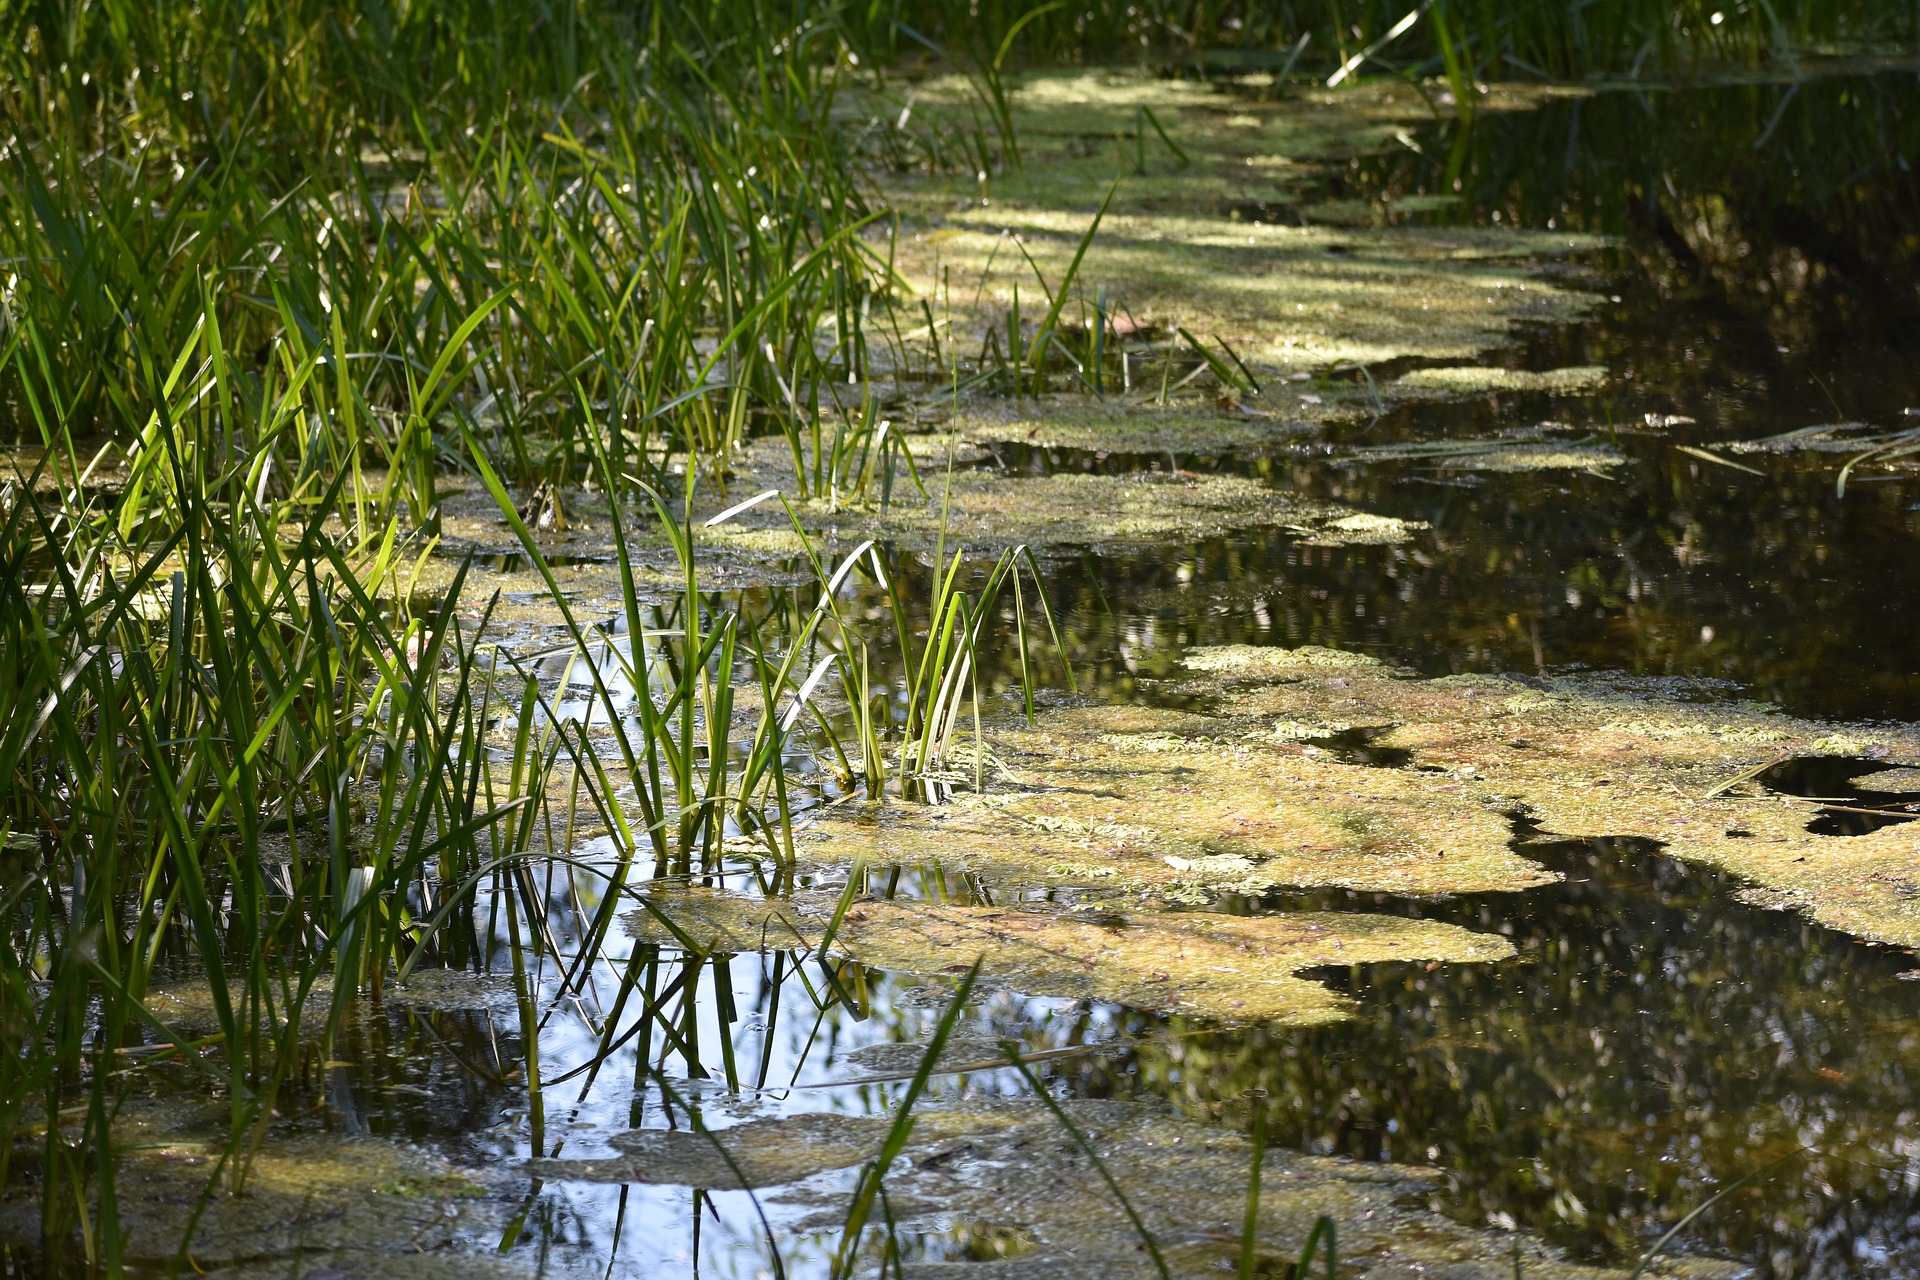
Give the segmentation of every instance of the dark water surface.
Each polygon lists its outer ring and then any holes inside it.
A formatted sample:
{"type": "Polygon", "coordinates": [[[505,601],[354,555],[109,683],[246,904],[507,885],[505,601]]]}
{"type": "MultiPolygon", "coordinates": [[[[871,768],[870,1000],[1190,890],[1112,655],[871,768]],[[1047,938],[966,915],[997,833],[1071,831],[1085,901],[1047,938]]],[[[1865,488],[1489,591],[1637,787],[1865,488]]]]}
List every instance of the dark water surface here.
{"type": "MultiPolygon", "coordinates": [[[[1683,452],[1848,419],[1888,433],[1920,426],[1920,184],[1920,80],[1906,73],[1677,91],[1610,91],[1420,136],[1421,147],[1328,172],[1328,193],[1349,198],[1454,193],[1451,217],[1607,232],[1619,245],[1576,268],[1607,298],[1587,325],[1521,334],[1504,358],[1521,367],[1605,364],[1617,379],[1604,393],[1571,399],[1523,395],[1406,408],[1273,456],[1170,460],[1186,468],[1229,467],[1433,527],[1404,548],[1324,549],[1265,535],[1055,562],[1050,582],[1079,675],[1108,697],[1150,697],[1186,646],[1240,642],[1358,647],[1427,672],[1601,669],[1687,679],[1698,696],[1759,698],[1820,718],[1920,719],[1920,471],[1864,467],[1836,493],[1843,454],[1726,453],[1752,473],[1683,452]],[[1444,472],[1426,461],[1343,463],[1340,447],[1477,435],[1551,417],[1613,443],[1628,459],[1605,475],[1444,472]],[[1649,432],[1647,413],[1697,420],[1649,432]]],[[[1527,852],[1568,877],[1556,887],[1430,903],[1331,893],[1237,905],[1414,913],[1508,936],[1519,957],[1486,966],[1383,965],[1323,975],[1352,994],[1355,1019],[1315,1030],[1216,1031],[1114,1008],[995,992],[970,1015],[971,1028],[1039,1048],[1124,1038],[1124,1050],[1050,1064],[1052,1086],[1080,1097],[1166,1098],[1186,1114],[1246,1126],[1245,1090],[1267,1090],[1274,1141],[1320,1152],[1434,1165],[1446,1174],[1437,1203],[1464,1222],[1535,1230],[1588,1262],[1630,1262],[1685,1211],[1769,1162],[1781,1161],[1689,1226],[1682,1250],[1749,1263],[1757,1276],[1920,1276],[1920,987],[1910,954],[1867,946],[1767,906],[1725,875],[1677,863],[1640,841],[1554,842],[1519,831],[1527,852]]],[[[703,992],[732,991],[730,1028],[707,997],[693,1018],[710,1074],[729,1035],[739,1079],[773,1085],[847,1077],[856,1048],[923,1035],[935,1016],[909,979],[866,973],[858,1006],[819,1016],[785,958],[742,957],[690,975],[703,992]]],[[[520,1248],[634,1275],[763,1273],[756,1217],[739,1194],[557,1183],[535,1195],[520,1248]]],[[[438,1015],[364,1055],[373,1066],[339,1097],[354,1123],[506,1159],[530,1154],[516,1090],[439,1066],[422,1026],[486,1064],[512,1058],[511,1036],[472,1015],[438,1015]]],[[[577,1110],[548,1102],[569,1154],[592,1154],[605,1133],[676,1111],[654,1090],[632,1091],[635,1045],[577,1110]]],[[[1018,1250],[996,1224],[957,1223],[914,1241],[923,1258],[978,1258],[1018,1250]]],[[[880,1109],[899,1085],[762,1095],[773,1109],[880,1109]]],[[[1119,467],[1136,461],[1056,452],[1013,459],[1030,467],[1119,467]]],[[[967,899],[977,888],[912,874],[894,891],[967,899]]],[[[549,1073],[591,1055],[554,1019],[549,1073]]],[[[830,1232],[791,1241],[790,1265],[822,1267],[830,1232]]],[[[1826,795],[1847,769],[1830,778],[1772,778],[1781,789],[1826,795]]],[[[689,1085],[714,1124],[734,1104],[689,1085]]],[[[969,1088],[1015,1090],[1003,1073],[986,1073],[969,1088]]]]}

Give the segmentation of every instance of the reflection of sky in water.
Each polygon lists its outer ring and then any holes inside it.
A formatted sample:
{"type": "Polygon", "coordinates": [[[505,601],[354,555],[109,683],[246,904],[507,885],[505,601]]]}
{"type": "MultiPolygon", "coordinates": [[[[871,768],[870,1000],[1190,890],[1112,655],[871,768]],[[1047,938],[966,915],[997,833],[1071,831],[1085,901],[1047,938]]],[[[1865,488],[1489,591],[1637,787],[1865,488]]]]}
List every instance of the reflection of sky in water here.
{"type": "MultiPolygon", "coordinates": [[[[637,1051],[632,1041],[609,1057],[584,1099],[579,1078],[547,1089],[547,1155],[578,1159],[617,1155],[606,1139],[632,1127],[688,1128],[691,1109],[708,1128],[719,1130],[748,1119],[810,1111],[886,1115],[908,1087],[900,1079],[852,1087],[817,1087],[877,1074],[851,1057],[861,1049],[931,1036],[942,1013],[937,1003],[917,998],[925,990],[951,989],[955,981],[853,971],[846,985],[866,998],[858,1013],[842,1005],[820,1010],[832,987],[816,961],[803,961],[797,974],[791,955],[737,956],[728,963],[736,1025],[723,1027],[713,965],[701,965],[692,993],[693,1042],[699,1046],[701,1078],[656,1029],[649,1061],[669,1079],[673,1100],[656,1082],[636,1091],[637,1051]],[[741,1092],[728,1092],[722,1039],[730,1033],[741,1092]]],[[[690,1270],[694,1236],[695,1191],[683,1187],[567,1181],[546,1183],[529,1213],[525,1250],[551,1251],[554,1261],[599,1270],[613,1257],[612,1276],[651,1277],[690,1270]]],[[[984,982],[955,1034],[1013,1038],[1028,1053],[1113,1037],[1121,1012],[1073,1000],[1033,998],[998,989],[984,982]]],[[[739,1191],[701,1192],[700,1255],[702,1275],[750,1278],[766,1272],[767,1241],[749,1195],[739,1191]]],[[[818,1207],[783,1203],[778,1189],[758,1192],[790,1276],[824,1275],[838,1234],[795,1227],[818,1207]]],[[[520,1162],[531,1157],[523,1093],[500,1094],[500,1113],[507,1123],[482,1134],[438,1135],[483,1163],[520,1162]]],[[[544,1079],[559,1080],[594,1056],[600,1040],[565,999],[540,1036],[544,1079]]],[[[923,1101],[1022,1092],[1016,1073],[1003,1070],[934,1077],[923,1101]]],[[[632,944],[616,929],[586,1008],[609,1008],[632,944]]],[[[902,1233],[920,1257],[939,1258],[963,1247],[934,1234],[902,1233]]],[[[941,896],[942,888],[908,873],[898,882],[903,896],[941,896]]],[[[807,1185],[846,1190],[859,1171],[830,1171],[807,1185]]],[[[658,961],[661,986],[684,971],[683,962],[670,954],[658,961]]],[[[584,876],[578,881],[582,904],[592,911],[599,881],[584,876]]],[[[556,927],[572,915],[563,891],[553,901],[556,927]]],[[[505,1036],[514,1021],[508,1014],[495,1029],[505,1036]]],[[[956,1240],[969,1224],[955,1223],[956,1240]]]]}
{"type": "MultiPolygon", "coordinates": [[[[1741,1173],[1801,1142],[1823,1153],[1800,1168],[1790,1167],[1696,1224],[1694,1238],[1721,1249],[1773,1257],[1778,1275],[1851,1261],[1896,1276],[1920,1244],[1920,1090],[1920,984],[1897,979],[1912,957],[1855,943],[1790,914],[1739,905],[1732,881],[1625,844],[1529,845],[1529,853],[1568,874],[1566,885],[1433,903],[1328,891],[1271,906],[1382,911],[1435,918],[1511,937],[1517,959],[1486,966],[1383,965],[1321,974],[1356,1000],[1353,1021],[1315,1029],[1216,1031],[1178,1019],[988,988],[956,1033],[1016,1040],[1029,1053],[1091,1041],[1112,1047],[1034,1068],[1067,1095],[1168,1100],[1203,1122],[1251,1087],[1270,1091],[1275,1142],[1330,1153],[1451,1168],[1439,1201],[1467,1222],[1527,1222],[1581,1256],[1640,1240],[1741,1173]]],[[[940,1012],[923,994],[953,981],[848,970],[863,1007],[818,1009],[830,988],[817,963],[787,956],[732,958],[733,1058],[742,1093],[729,1096],[714,968],[700,967],[691,1010],[704,1080],[654,1031],[650,1051],[681,1099],[670,1103],[656,1083],[635,1094],[636,1045],[616,1050],[583,1100],[578,1077],[547,1089],[547,1152],[573,1159],[612,1155],[607,1138],[632,1126],[685,1128],[690,1106],[715,1130],[755,1117],[818,1110],[880,1115],[902,1095],[899,1080],[848,1088],[807,1088],[873,1073],[852,1056],[865,1047],[927,1037],[940,1012]]],[[[549,1181],[536,1198],[522,1249],[600,1267],[619,1239],[613,1275],[675,1274],[693,1248],[695,1195],[687,1188],[549,1181]]],[[[764,1236],[745,1193],[724,1191],[699,1202],[702,1272],[754,1277],[766,1259],[764,1236]]],[[[493,1164],[530,1157],[522,1094],[511,1088],[490,1095],[504,1124],[480,1134],[452,1125],[433,1135],[493,1164]]],[[[792,1275],[824,1275],[832,1234],[794,1232],[812,1210],[768,1189],[760,1197],[792,1275]]],[[[597,1037],[565,1000],[541,1036],[544,1078],[557,1081],[593,1055],[597,1037]]],[[[927,1101],[1022,1091],[1012,1071],[935,1077],[927,1101]]],[[[967,897],[965,886],[911,870],[896,881],[903,897],[967,897]]],[[[630,944],[616,934],[595,992],[608,1003],[630,944]]],[[[915,1246],[942,1257],[973,1223],[915,1246]]],[[[659,986],[683,971],[671,954],[659,961],[659,986]]],[[[553,897],[557,925],[572,919],[563,890],[553,897]]],[[[820,1188],[844,1187],[852,1172],[821,1174],[820,1188]]],[[[591,912],[594,881],[581,878],[581,902],[591,912]]]]}

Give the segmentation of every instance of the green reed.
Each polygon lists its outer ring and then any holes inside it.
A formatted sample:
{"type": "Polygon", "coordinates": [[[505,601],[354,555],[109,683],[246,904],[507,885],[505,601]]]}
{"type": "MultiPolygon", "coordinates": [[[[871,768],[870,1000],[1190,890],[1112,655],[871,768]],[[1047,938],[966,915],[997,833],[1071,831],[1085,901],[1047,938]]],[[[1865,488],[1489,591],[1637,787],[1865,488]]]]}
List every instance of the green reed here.
{"type": "MultiPolygon", "coordinates": [[[[849,10],[841,19],[859,48],[885,60],[931,45],[977,81],[990,61],[1003,77],[1006,52],[996,53],[996,40],[1011,39],[1014,56],[1033,62],[1200,58],[1240,67],[1325,77],[1364,52],[1358,74],[1445,75],[1459,83],[1514,76],[1653,75],[1717,64],[1749,65],[1790,58],[1822,45],[1908,43],[1920,38],[1920,18],[1910,6],[1873,4],[1865,0],[1795,0],[1741,6],[1716,0],[1502,3],[1492,0],[1333,0],[1188,0],[1056,7],[1019,0],[921,0],[917,3],[849,10]],[[1387,35],[1417,9],[1422,19],[1389,40],[1387,35]]],[[[982,99],[993,101],[991,85],[981,84],[982,99]]]]}
{"type": "MultiPolygon", "coordinates": [[[[9,1020],[24,1031],[7,1070],[39,1104],[45,1241],[53,1254],[78,1229],[90,1263],[114,1267],[112,1223],[86,1217],[84,1189],[95,1164],[103,1215],[111,1208],[109,1119],[119,1053],[144,1042],[172,1048],[172,1059],[207,1076],[230,1107],[230,1180],[239,1188],[283,1089],[307,1064],[304,1014],[326,980],[334,990],[318,1036],[330,1041],[354,989],[408,949],[411,906],[478,860],[481,834],[510,810],[482,810],[451,765],[482,759],[475,723],[455,713],[477,674],[458,642],[457,593],[420,616],[407,605],[410,564],[392,519],[377,536],[343,540],[324,531],[350,473],[291,487],[297,420],[308,406],[299,390],[243,385],[233,377],[210,321],[164,366],[139,349],[141,385],[156,410],[129,456],[124,485],[107,501],[69,484],[49,494],[30,481],[14,495],[4,523],[9,638],[0,822],[36,837],[31,866],[21,867],[0,959],[9,1020]],[[216,1033],[188,1042],[148,1012],[143,1001],[157,974],[185,966],[205,976],[216,1033]],[[245,419],[255,448],[227,450],[213,417],[245,419]],[[92,1099],[78,1129],[61,1122],[74,1096],[92,1099]]],[[[19,1109],[7,1115],[6,1151],[35,1118],[19,1109]]]]}

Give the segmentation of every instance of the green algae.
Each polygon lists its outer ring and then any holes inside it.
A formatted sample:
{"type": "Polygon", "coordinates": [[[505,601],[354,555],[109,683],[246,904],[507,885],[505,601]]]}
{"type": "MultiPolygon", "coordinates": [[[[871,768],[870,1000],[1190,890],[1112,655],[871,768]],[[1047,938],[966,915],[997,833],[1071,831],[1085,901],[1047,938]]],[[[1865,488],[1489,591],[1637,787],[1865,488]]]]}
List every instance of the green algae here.
{"type": "MultiPolygon", "coordinates": [[[[860,899],[846,910],[832,946],[858,962],[887,971],[926,975],[964,973],[978,960],[985,976],[1027,994],[1087,998],[1219,1021],[1311,1025],[1344,1017],[1346,1002],[1323,986],[1296,976],[1306,968],[1408,959],[1454,962],[1498,961],[1513,954],[1505,940],[1434,922],[1349,913],[1297,913],[1239,917],[1197,912],[1083,913],[1051,907],[978,907],[906,900],[860,899]]],[[[836,902],[824,893],[770,900],[689,888],[653,894],[652,904],[704,951],[747,952],[810,945],[822,939],[836,902]]],[[[648,910],[628,915],[629,931],[642,940],[669,946],[678,939],[648,910]]]]}
{"type": "MultiPolygon", "coordinates": [[[[1147,1277],[1155,1275],[1132,1221],[1051,1109],[1041,1102],[988,1100],[916,1109],[913,1135],[885,1179],[890,1210],[904,1227],[958,1219],[1016,1229],[1033,1240],[1034,1250],[1019,1258],[965,1264],[964,1275],[996,1280],[1033,1276],[1147,1277]]],[[[1297,1255],[1320,1215],[1336,1220],[1343,1272],[1383,1280],[1438,1274],[1465,1280],[1510,1280],[1517,1266],[1536,1280],[1600,1280],[1626,1273],[1577,1265],[1527,1234],[1462,1226],[1427,1207],[1436,1174],[1416,1167],[1319,1157],[1269,1149],[1263,1155],[1255,1237],[1263,1266],[1282,1266],[1297,1255]]],[[[1157,1106],[1129,1102],[1065,1101],[1062,1109],[1111,1174],[1176,1277],[1230,1273],[1242,1239],[1251,1144],[1238,1134],[1184,1120],[1157,1106]]],[[[803,1224],[832,1226],[847,1193],[813,1182],[772,1192],[767,1200],[777,1209],[810,1211],[803,1224]]],[[[1653,1274],[1735,1275],[1731,1266],[1698,1261],[1653,1274]]],[[[906,1272],[931,1277],[961,1274],[952,1266],[923,1264],[906,1272]]]]}
{"type": "MultiPolygon", "coordinates": [[[[1221,711],[1227,718],[1268,717],[1291,726],[1342,723],[1390,725],[1374,742],[1411,753],[1406,767],[1393,770],[1415,788],[1462,797],[1523,814],[1542,831],[1563,837],[1634,836],[1660,841],[1668,855],[1730,871],[1828,926],[1868,939],[1905,946],[1920,944],[1920,835],[1907,823],[1855,835],[1827,835],[1813,829],[1820,805],[1769,791],[1757,778],[1772,764],[1798,756],[1854,756],[1894,764],[1920,763],[1920,728],[1908,725],[1845,725],[1798,719],[1748,704],[1692,703],[1598,680],[1457,676],[1428,681],[1383,667],[1348,667],[1335,676],[1303,663],[1287,680],[1230,690],[1221,711]]],[[[1226,664],[1203,650],[1198,656],[1216,678],[1226,664]]]]}
{"type": "Polygon", "coordinates": [[[1352,414],[1350,409],[1304,404],[1294,397],[1270,393],[1246,402],[1232,401],[1204,410],[1180,402],[1165,407],[1117,397],[1091,402],[1081,397],[1050,396],[1043,400],[992,401],[978,398],[966,405],[953,423],[964,439],[980,443],[1000,443],[1115,453],[1212,454],[1253,447],[1290,444],[1314,436],[1328,419],[1352,414]]]}
{"type": "MultiPolygon", "coordinates": [[[[917,1107],[905,1146],[885,1176],[889,1212],[898,1232],[943,1231],[957,1220],[1016,1241],[1015,1256],[959,1263],[907,1263],[905,1275],[1012,1280],[1028,1277],[1147,1277],[1157,1274],[1142,1252],[1136,1227],[1052,1109],[1038,1101],[986,1099],[917,1107]]],[[[1463,1280],[1508,1280],[1515,1272],[1548,1280],[1611,1280],[1625,1272],[1580,1266],[1528,1234],[1467,1227],[1428,1208],[1438,1174],[1423,1168],[1307,1155],[1270,1148],[1263,1153],[1255,1238],[1263,1266],[1295,1257],[1321,1214],[1336,1221],[1343,1273],[1385,1280],[1440,1274],[1463,1280]]],[[[837,1229],[845,1214],[847,1181],[813,1176],[861,1163],[879,1150],[889,1119],[816,1114],[755,1119],[707,1134],[647,1130],[618,1135],[611,1141],[629,1154],[605,1159],[534,1160],[526,1171],[546,1180],[655,1183],[722,1188],[757,1187],[768,1212],[804,1231],[837,1229]]],[[[1230,1268],[1241,1239],[1252,1148],[1238,1133],[1196,1123],[1155,1104],[1074,1100],[1060,1106],[1113,1177],[1176,1276],[1207,1276],[1230,1268]]],[[[1679,1259],[1655,1266],[1650,1275],[1725,1280],[1739,1269],[1707,1259],[1679,1259]]]]}
{"type": "MultiPolygon", "coordinates": [[[[844,530],[836,522],[825,529],[845,540],[855,535],[887,537],[909,545],[933,546],[945,521],[948,541],[991,550],[1013,544],[1110,546],[1194,541],[1237,529],[1279,528],[1314,541],[1403,542],[1420,526],[1416,523],[1369,516],[1349,508],[1232,476],[1147,472],[1118,476],[1066,473],[1042,477],[1009,477],[996,472],[970,471],[955,475],[949,507],[942,508],[937,490],[934,500],[850,517],[844,530]]],[[[714,534],[720,545],[753,539],[755,533],[731,534],[724,526],[714,534]]]]}
{"type": "MultiPolygon", "coordinates": [[[[876,1076],[911,1076],[923,1062],[930,1046],[925,1043],[902,1041],[864,1045],[847,1055],[848,1062],[876,1076]]],[[[962,1033],[948,1036],[936,1061],[936,1069],[945,1072],[970,1068],[1005,1065],[1004,1053],[996,1042],[962,1033]]]]}
{"type": "MultiPolygon", "coordinates": [[[[248,1165],[244,1189],[235,1190],[224,1173],[199,1218],[187,1255],[196,1274],[281,1280],[285,1277],[372,1276],[411,1278],[521,1276],[525,1269],[472,1250],[471,1242],[504,1221],[503,1206],[486,1183],[435,1155],[399,1142],[309,1132],[271,1134],[248,1165]]],[[[124,1106],[115,1125],[117,1210],[129,1265],[162,1269],[175,1254],[225,1143],[224,1110],[135,1100],[124,1106]]],[[[40,1205],[27,1190],[15,1189],[0,1204],[0,1235],[22,1240],[37,1238],[40,1205]]]]}
{"type": "Polygon", "coordinates": [[[1876,771],[1851,780],[1851,784],[1862,791],[1899,793],[1908,792],[1920,792],[1920,768],[1907,767],[1876,771]]]}
{"type": "Polygon", "coordinates": [[[384,995],[389,1002],[418,1010],[448,1012],[486,1012],[510,1014],[519,1007],[511,976],[450,969],[422,969],[409,975],[407,981],[386,987],[384,995]]]}
{"type": "Polygon", "coordinates": [[[1605,367],[1581,366],[1535,371],[1473,365],[1434,367],[1409,371],[1391,385],[1402,390],[1433,391],[1451,395],[1498,392],[1548,392],[1558,394],[1578,394],[1592,392],[1604,386],[1608,376],[1605,367]]]}
{"type": "Polygon", "coordinates": [[[1726,869],[1831,927],[1884,943],[1920,945],[1920,834],[1908,823],[1850,836],[1820,834],[1817,802],[1775,794],[1754,779],[1771,763],[1797,756],[1843,755],[1895,764],[1920,762],[1920,731],[1911,726],[1851,726],[1793,719],[1750,704],[1700,703],[1643,683],[1480,676],[1421,680],[1355,653],[1234,647],[1190,652],[1191,691],[1215,700],[1208,714],[1141,707],[1072,707],[1046,712],[1035,726],[1002,726],[989,736],[1001,771],[983,795],[961,791],[947,806],[889,806],[825,815],[806,830],[801,849],[810,861],[938,865],[1004,884],[1072,888],[1095,898],[1196,902],[1287,886],[1337,886],[1366,891],[1435,895],[1520,889],[1553,879],[1514,847],[1509,822],[1515,815],[1558,837],[1635,836],[1660,841],[1670,855],[1726,869]],[[1407,753],[1399,768],[1343,762],[1337,741],[1359,729],[1372,747],[1407,753]]]}
{"type": "MultiPolygon", "coordinates": [[[[1013,283],[1037,297],[1033,271],[1007,241],[1014,236],[1043,277],[1060,280],[1093,211],[1118,175],[1124,176],[1079,277],[1108,287],[1129,315],[1169,333],[1184,324],[1203,337],[1225,337],[1241,356],[1272,370],[1412,358],[1460,362],[1507,343],[1513,320],[1563,321],[1583,314],[1591,298],[1534,277],[1533,264],[1604,243],[1592,237],[1504,228],[1396,226],[1400,213],[1387,205],[1316,203],[1302,198],[1327,161],[1398,145],[1397,136],[1431,118],[1429,108],[1412,86],[1381,84],[1262,100],[1192,83],[1175,86],[1143,73],[1095,70],[1031,75],[1010,95],[1025,159],[1023,168],[993,177],[987,193],[974,178],[877,173],[882,191],[912,220],[892,247],[894,268],[920,295],[939,298],[960,332],[977,341],[1010,301],[1013,283]],[[1191,162],[1177,165],[1163,151],[1139,173],[1132,141],[1142,108],[1150,108],[1191,162]],[[1242,206],[1289,210],[1285,224],[1239,219],[1242,206]]],[[[965,111],[955,85],[918,85],[919,111],[965,111]]]]}
{"type": "Polygon", "coordinates": [[[1811,426],[1757,439],[1721,441],[1715,446],[1735,454],[1857,453],[1873,447],[1879,442],[1879,435],[1870,424],[1858,422],[1843,422],[1811,426]]]}
{"type": "MultiPolygon", "coordinates": [[[[792,495],[797,489],[784,448],[762,440],[742,455],[728,490],[701,491],[693,513],[703,584],[719,588],[793,579],[808,540],[827,550],[869,538],[885,539],[907,550],[931,550],[943,540],[988,554],[1019,543],[1037,548],[1139,546],[1204,539],[1241,529],[1279,529],[1316,545],[1381,545],[1407,541],[1425,525],[1370,513],[1236,476],[1167,472],[1022,476],[979,466],[954,472],[949,493],[944,474],[928,475],[926,496],[898,477],[891,500],[835,506],[825,501],[792,502],[804,539],[779,503],[768,501],[714,526],[705,523],[745,495],[773,489],[792,495]]],[[[584,512],[563,536],[538,539],[543,555],[574,561],[554,570],[562,592],[589,612],[617,607],[621,586],[609,521],[584,512]]],[[[504,594],[492,617],[501,626],[558,626],[562,618],[536,573],[520,568],[501,575],[474,574],[462,612],[472,618],[496,587],[504,594]]],[[[517,556],[519,543],[488,497],[469,492],[442,501],[450,548],[517,556]]],[[[626,548],[637,563],[636,588],[664,599],[684,587],[665,535],[649,520],[627,522],[626,548]]],[[[451,579],[450,567],[415,584],[422,591],[451,579]]]]}
{"type": "Polygon", "coordinates": [[[1400,461],[1425,462],[1437,469],[1516,473],[1555,470],[1577,470],[1598,473],[1627,461],[1618,449],[1592,441],[1570,442],[1548,438],[1547,430],[1557,424],[1542,424],[1542,428],[1479,438],[1462,438],[1395,444],[1355,450],[1345,456],[1359,462],[1400,461]]]}
{"type": "Polygon", "coordinates": [[[1350,764],[1300,740],[1343,733],[1362,721],[1346,716],[1337,730],[1315,715],[1277,733],[1273,722],[1120,706],[1069,708],[1046,713],[1034,727],[1005,726],[989,736],[1004,773],[984,796],[960,791],[947,806],[887,807],[825,816],[808,828],[802,850],[808,858],[931,865],[972,872],[996,883],[1080,887],[1093,894],[1199,903],[1222,893],[1258,894],[1278,887],[1337,885],[1358,890],[1422,895],[1511,890],[1552,881],[1550,873],[1511,850],[1508,823],[1496,805],[1464,788],[1435,787],[1409,773],[1350,764]]]}
{"type": "Polygon", "coordinates": [[[654,1129],[632,1130],[609,1138],[620,1155],[594,1159],[535,1159],[524,1167],[535,1178],[575,1181],[677,1185],[716,1189],[756,1189],[796,1182],[818,1173],[857,1165],[878,1154],[891,1123],[886,1119],[821,1112],[778,1118],[757,1119],[723,1129],[704,1132],[654,1129]]]}

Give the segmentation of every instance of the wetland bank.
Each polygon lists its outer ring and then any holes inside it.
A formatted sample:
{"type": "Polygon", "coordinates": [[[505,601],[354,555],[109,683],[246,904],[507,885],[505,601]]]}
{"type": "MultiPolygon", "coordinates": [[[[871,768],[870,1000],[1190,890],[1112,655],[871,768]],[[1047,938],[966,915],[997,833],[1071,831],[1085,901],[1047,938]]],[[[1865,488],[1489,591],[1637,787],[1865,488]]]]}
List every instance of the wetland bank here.
{"type": "Polygon", "coordinates": [[[1371,6],[952,7],[440,5],[355,9],[276,4],[54,5],[9,25],[0,532],[0,910],[0,1265],[9,1275],[1290,1276],[1468,1276],[1920,1276],[1920,640],[1914,18],[1852,5],[1594,7],[1554,18],[1371,6]]]}

